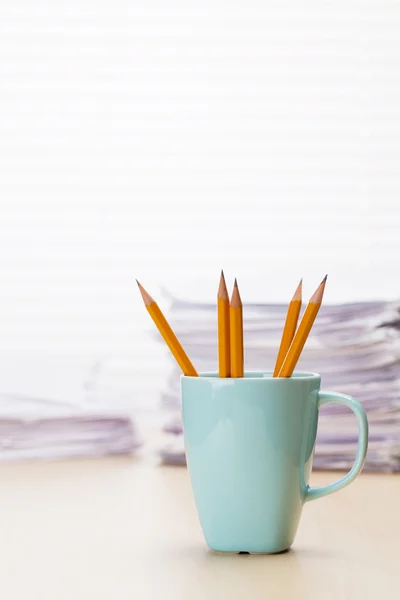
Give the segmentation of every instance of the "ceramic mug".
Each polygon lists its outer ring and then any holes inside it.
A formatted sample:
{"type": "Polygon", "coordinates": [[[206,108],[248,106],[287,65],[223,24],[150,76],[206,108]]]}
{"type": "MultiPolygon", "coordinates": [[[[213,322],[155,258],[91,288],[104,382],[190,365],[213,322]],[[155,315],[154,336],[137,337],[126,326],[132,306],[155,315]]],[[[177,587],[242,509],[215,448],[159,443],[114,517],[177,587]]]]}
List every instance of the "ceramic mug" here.
{"type": "Polygon", "coordinates": [[[361,404],[349,396],[334,392],[320,392],[320,375],[312,373],[295,373],[291,378],[273,378],[270,372],[249,373],[242,378],[219,378],[216,373],[206,373],[196,377],[182,376],[181,383],[184,438],[188,468],[199,518],[207,544],[213,550],[227,552],[276,553],[288,549],[294,541],[303,506],[307,502],[337,491],[354,481],[362,469],[366,456],[368,440],[368,424],[366,414],[361,404]],[[308,485],[312,464],[320,407],[329,403],[344,404],[354,412],[358,423],[358,449],[354,465],[348,474],[332,484],[314,488],[308,485]]]}

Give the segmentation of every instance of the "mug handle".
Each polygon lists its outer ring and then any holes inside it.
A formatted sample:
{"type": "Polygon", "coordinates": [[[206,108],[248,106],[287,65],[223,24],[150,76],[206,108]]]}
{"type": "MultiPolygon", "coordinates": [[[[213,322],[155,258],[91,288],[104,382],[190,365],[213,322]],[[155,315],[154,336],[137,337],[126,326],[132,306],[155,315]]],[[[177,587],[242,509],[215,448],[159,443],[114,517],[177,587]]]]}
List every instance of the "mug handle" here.
{"type": "Polygon", "coordinates": [[[364,409],[360,402],[349,396],[340,393],[332,392],[322,392],[319,392],[319,408],[329,403],[343,404],[351,409],[354,413],[357,419],[358,427],[358,447],[355,461],[351,469],[344,477],[333,483],[315,488],[306,487],[305,502],[322,497],[337,491],[350,484],[360,473],[363,467],[367,453],[368,443],[368,420],[364,409]]]}

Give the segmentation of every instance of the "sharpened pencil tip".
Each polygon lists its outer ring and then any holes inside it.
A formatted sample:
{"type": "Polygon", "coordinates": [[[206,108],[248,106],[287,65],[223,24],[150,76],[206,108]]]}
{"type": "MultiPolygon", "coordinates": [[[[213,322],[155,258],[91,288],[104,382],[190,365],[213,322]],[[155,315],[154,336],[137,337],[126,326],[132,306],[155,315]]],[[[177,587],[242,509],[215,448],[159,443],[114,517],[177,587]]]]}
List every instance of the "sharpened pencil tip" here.
{"type": "Polygon", "coordinates": [[[321,304],[324,292],[326,280],[327,280],[327,275],[326,275],[310,299],[310,302],[317,304],[321,304]]]}
{"type": "Polygon", "coordinates": [[[224,277],[224,272],[222,268],[221,271],[221,277],[224,277]]]}
{"type": "Polygon", "coordinates": [[[153,304],[154,300],[150,295],[143,287],[139,282],[137,279],[136,279],[138,286],[144,302],[146,306],[149,306],[152,302],[153,304]]]}
{"type": "Polygon", "coordinates": [[[296,289],[292,298],[292,301],[302,301],[302,279],[301,279],[296,289]]]}
{"type": "Polygon", "coordinates": [[[221,270],[221,273],[219,286],[218,291],[217,298],[229,301],[229,298],[226,286],[223,270],[221,270]]]}
{"type": "Polygon", "coordinates": [[[233,308],[241,307],[242,305],[238,286],[236,278],[235,279],[235,280],[231,298],[230,305],[233,308]]]}

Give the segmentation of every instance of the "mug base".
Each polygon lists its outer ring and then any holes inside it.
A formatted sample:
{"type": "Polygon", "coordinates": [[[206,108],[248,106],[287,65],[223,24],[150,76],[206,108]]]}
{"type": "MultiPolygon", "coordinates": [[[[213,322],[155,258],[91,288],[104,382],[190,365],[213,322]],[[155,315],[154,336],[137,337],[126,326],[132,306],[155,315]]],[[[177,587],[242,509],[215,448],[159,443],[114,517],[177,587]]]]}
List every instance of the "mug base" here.
{"type": "Polygon", "coordinates": [[[268,555],[283,554],[288,552],[291,550],[291,546],[283,548],[270,550],[255,551],[251,550],[224,550],[212,548],[210,546],[210,549],[213,553],[227,555],[268,555]]]}

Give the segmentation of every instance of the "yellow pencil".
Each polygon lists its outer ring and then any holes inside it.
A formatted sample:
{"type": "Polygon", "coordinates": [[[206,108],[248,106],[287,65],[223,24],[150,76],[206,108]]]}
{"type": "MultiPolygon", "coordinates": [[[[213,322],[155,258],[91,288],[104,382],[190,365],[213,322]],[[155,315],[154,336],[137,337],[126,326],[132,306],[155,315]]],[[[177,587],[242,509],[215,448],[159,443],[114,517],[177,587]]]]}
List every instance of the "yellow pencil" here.
{"type": "Polygon", "coordinates": [[[311,298],[289,349],[279,373],[278,377],[289,377],[291,376],[298,361],[303,348],[305,344],[313,324],[320,308],[327,278],[327,275],[325,277],[311,298]]]}
{"type": "Polygon", "coordinates": [[[221,271],[220,283],[217,296],[218,314],[218,349],[219,371],[219,377],[230,377],[231,373],[230,362],[230,309],[229,298],[223,271],[221,271]]]}
{"type": "Polygon", "coordinates": [[[295,334],[302,302],[302,280],[301,280],[295,292],[289,305],[280,345],[279,349],[273,374],[273,377],[277,377],[295,334]]]}
{"type": "Polygon", "coordinates": [[[244,361],[243,338],[243,323],[242,304],[236,279],[235,280],[233,291],[230,304],[230,332],[231,354],[231,377],[238,378],[244,376],[244,361]]]}
{"type": "Polygon", "coordinates": [[[157,304],[154,300],[137,280],[136,280],[144,302],[145,306],[163,338],[179,365],[184,374],[185,375],[194,376],[198,376],[198,374],[173,331],[165,318],[157,304]]]}

